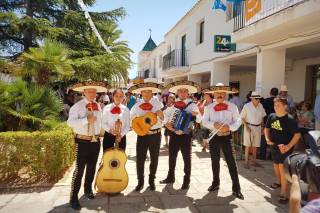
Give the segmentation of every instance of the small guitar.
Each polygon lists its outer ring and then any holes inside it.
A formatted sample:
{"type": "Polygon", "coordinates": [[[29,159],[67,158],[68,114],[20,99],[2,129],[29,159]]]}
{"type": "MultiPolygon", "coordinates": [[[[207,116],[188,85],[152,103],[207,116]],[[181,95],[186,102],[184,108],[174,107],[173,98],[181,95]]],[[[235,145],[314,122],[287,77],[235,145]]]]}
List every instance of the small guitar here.
{"type": "Polygon", "coordinates": [[[96,186],[98,192],[103,192],[112,194],[115,193],[119,193],[127,187],[128,183],[128,175],[126,170],[125,165],[127,161],[127,156],[124,151],[120,150],[118,147],[121,140],[121,128],[122,124],[120,120],[118,119],[115,124],[115,128],[117,135],[115,141],[115,147],[105,151],[101,162],[100,167],[97,173],[95,186],[96,186]]]}
{"type": "Polygon", "coordinates": [[[137,135],[142,136],[148,135],[147,134],[151,128],[151,127],[157,123],[157,116],[156,114],[151,112],[147,112],[144,116],[137,117],[132,120],[132,127],[134,131],[135,131],[137,135]]]}

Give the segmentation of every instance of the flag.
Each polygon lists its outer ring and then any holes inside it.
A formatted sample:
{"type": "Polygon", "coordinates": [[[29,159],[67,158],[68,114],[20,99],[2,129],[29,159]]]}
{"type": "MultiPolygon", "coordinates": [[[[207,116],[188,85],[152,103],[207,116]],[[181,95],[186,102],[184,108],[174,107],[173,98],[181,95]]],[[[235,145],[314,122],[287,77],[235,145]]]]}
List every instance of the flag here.
{"type": "Polygon", "coordinates": [[[248,21],[259,12],[261,11],[261,0],[247,0],[245,3],[245,15],[246,21],[248,21]]]}
{"type": "Polygon", "coordinates": [[[215,0],[212,8],[214,10],[222,9],[220,10],[226,11],[226,9],[227,9],[225,4],[222,2],[220,1],[222,0],[215,0]]]}
{"type": "Polygon", "coordinates": [[[226,21],[228,21],[234,18],[240,14],[244,8],[244,2],[241,0],[227,0],[226,5],[227,8],[226,13],[226,21]]]}

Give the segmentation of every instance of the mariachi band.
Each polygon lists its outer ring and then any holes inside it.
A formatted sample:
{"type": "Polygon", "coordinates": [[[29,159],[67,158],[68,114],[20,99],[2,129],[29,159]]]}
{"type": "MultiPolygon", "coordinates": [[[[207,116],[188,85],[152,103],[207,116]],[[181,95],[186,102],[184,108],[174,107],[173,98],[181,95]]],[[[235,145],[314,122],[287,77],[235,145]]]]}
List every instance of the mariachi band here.
{"type": "Polygon", "coordinates": [[[137,133],[136,152],[136,164],[138,183],[134,191],[140,192],[144,186],[144,167],[148,150],[150,157],[148,188],[152,191],[156,190],[155,182],[161,142],[161,129],[165,126],[166,134],[170,134],[169,149],[169,170],[166,178],[160,181],[161,184],[175,183],[175,171],[177,155],[180,149],[183,159],[185,173],[181,190],[187,190],[190,186],[192,143],[192,130],[196,123],[201,123],[211,131],[209,140],[213,177],[213,182],[207,191],[215,191],[219,189],[220,179],[219,175],[220,169],[220,148],[224,154],[233,184],[232,189],[234,196],[240,199],[244,199],[240,187],[236,162],[232,145],[232,132],[236,131],[241,125],[241,119],[237,107],[226,100],[226,95],[237,91],[220,83],[203,91],[205,93],[213,94],[215,101],[205,107],[203,116],[199,111],[198,106],[189,98],[191,94],[199,92],[200,88],[194,81],[177,81],[169,84],[164,88],[158,83],[141,83],[128,88],[130,93],[141,95],[142,99],[135,104],[130,110],[122,103],[125,97],[122,89],[115,89],[113,93],[113,102],[102,109],[95,99],[97,93],[108,91],[109,85],[102,82],[87,81],[73,85],[70,89],[82,93],[84,98],[71,107],[67,123],[73,129],[76,147],[76,164],[72,179],[70,201],[70,206],[78,211],[81,207],[78,196],[85,167],[84,194],[88,199],[94,199],[93,186],[96,166],[100,150],[102,136],[103,156],[94,185],[97,191],[109,193],[121,192],[127,185],[128,179],[126,171],[122,171],[126,160],[125,150],[126,146],[126,134],[132,129],[137,133]],[[153,93],[160,93],[163,91],[167,91],[176,96],[163,113],[164,106],[157,98],[153,97],[153,93]]]}

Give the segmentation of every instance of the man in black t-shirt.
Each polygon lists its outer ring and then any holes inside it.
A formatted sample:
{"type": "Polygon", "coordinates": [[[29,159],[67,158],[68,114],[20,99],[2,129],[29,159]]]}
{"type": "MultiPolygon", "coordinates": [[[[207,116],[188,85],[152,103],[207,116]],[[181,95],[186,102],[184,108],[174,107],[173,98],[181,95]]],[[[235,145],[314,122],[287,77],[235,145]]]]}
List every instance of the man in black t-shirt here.
{"type": "Polygon", "coordinates": [[[268,145],[271,145],[271,150],[272,158],[274,162],[274,168],[275,174],[277,178],[277,182],[271,185],[272,188],[277,188],[281,187],[279,202],[284,204],[288,202],[287,193],[287,181],[284,172],[283,163],[286,157],[288,157],[292,152],[294,147],[299,141],[301,136],[296,122],[292,116],[288,115],[286,110],[287,104],[287,99],[275,98],[274,101],[274,105],[275,113],[269,115],[268,119],[266,123],[265,133],[265,137],[268,145]]]}
{"type": "MultiPolygon", "coordinates": [[[[270,97],[267,98],[262,101],[261,102],[265,110],[266,114],[265,118],[264,119],[264,124],[266,123],[267,119],[270,114],[275,112],[274,109],[274,98],[277,97],[278,93],[278,88],[272,88],[270,91],[270,97]]],[[[265,137],[261,137],[260,153],[259,156],[261,160],[266,160],[267,158],[266,154],[267,152],[267,146],[266,142],[265,137]]]]}

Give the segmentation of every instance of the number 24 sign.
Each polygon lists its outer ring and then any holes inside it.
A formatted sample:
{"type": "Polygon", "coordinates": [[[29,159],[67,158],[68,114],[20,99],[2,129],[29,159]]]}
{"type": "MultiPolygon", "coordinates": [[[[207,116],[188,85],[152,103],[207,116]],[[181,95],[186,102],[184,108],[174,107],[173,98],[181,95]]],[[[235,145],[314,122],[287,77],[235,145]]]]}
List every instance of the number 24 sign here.
{"type": "Polygon", "coordinates": [[[229,35],[215,35],[214,38],[214,51],[217,52],[230,52],[231,50],[231,36],[229,35]]]}

